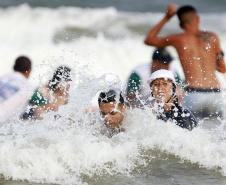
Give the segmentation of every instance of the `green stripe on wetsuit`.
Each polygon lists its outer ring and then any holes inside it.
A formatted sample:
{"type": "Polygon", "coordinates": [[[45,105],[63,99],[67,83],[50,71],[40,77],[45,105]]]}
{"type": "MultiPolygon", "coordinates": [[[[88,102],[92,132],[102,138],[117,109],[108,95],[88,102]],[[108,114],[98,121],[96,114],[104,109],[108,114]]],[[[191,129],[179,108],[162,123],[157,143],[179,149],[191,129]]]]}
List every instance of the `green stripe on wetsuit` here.
{"type": "Polygon", "coordinates": [[[175,73],[176,75],[175,76],[175,80],[177,84],[183,87],[185,86],[185,84],[183,80],[182,80],[178,74],[179,73],[175,73]]]}
{"type": "Polygon", "coordinates": [[[138,91],[139,93],[140,89],[141,81],[140,77],[136,72],[132,72],[132,73],[129,78],[127,85],[127,92],[136,92],[138,91]]]}
{"type": "Polygon", "coordinates": [[[45,97],[38,89],[36,89],[32,97],[33,98],[31,98],[29,103],[35,105],[42,105],[50,103],[48,102],[50,101],[46,98],[45,97]]]}

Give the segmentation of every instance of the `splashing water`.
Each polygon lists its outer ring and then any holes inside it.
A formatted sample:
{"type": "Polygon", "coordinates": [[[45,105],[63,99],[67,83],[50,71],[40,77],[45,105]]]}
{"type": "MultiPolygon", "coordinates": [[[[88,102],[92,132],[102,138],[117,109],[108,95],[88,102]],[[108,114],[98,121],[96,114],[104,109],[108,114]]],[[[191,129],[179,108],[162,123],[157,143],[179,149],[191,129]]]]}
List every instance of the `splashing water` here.
{"type": "MultiPolygon", "coordinates": [[[[160,165],[173,163],[177,165],[181,163],[195,169],[196,173],[203,173],[203,167],[207,170],[204,172],[208,174],[208,170],[215,170],[211,174],[219,172],[222,176],[226,176],[226,153],[225,149],[226,145],[226,136],[224,131],[225,123],[212,130],[207,130],[201,127],[196,128],[191,132],[174,125],[173,123],[156,120],[152,113],[151,109],[142,110],[138,109],[131,110],[127,110],[125,118],[126,132],[118,134],[111,139],[98,134],[96,130],[99,126],[103,124],[99,118],[99,114],[93,114],[91,118],[84,110],[95,95],[107,85],[113,85],[117,86],[121,83],[116,76],[108,75],[98,78],[88,76],[80,75],[78,79],[80,83],[72,87],[72,92],[76,95],[72,95],[70,103],[64,106],[56,113],[62,115],[57,119],[54,118],[55,113],[51,112],[45,115],[45,119],[41,121],[10,123],[0,128],[0,149],[1,153],[0,164],[1,167],[0,172],[6,179],[12,178],[14,180],[28,180],[29,182],[63,184],[89,184],[96,183],[103,184],[111,179],[118,183],[122,182],[126,183],[133,179],[134,183],[142,182],[150,178],[154,180],[158,175],[154,172],[160,165]],[[72,116],[74,121],[67,119],[72,116]],[[92,122],[93,120],[97,121],[93,126],[92,122]],[[151,173],[151,177],[146,176],[151,173]]],[[[171,169],[164,168],[168,174],[171,169]]],[[[164,172],[159,171],[158,173],[164,174],[164,172]]]]}

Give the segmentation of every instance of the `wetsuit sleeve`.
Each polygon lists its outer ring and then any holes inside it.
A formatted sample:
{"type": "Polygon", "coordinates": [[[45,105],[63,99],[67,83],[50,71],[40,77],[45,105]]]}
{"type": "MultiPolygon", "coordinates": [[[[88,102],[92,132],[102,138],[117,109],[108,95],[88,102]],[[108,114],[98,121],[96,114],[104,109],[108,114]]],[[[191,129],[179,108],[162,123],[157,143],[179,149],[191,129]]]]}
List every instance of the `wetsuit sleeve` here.
{"type": "Polygon", "coordinates": [[[48,104],[49,102],[50,101],[46,98],[45,97],[40,91],[37,90],[39,89],[36,89],[32,97],[33,98],[31,98],[29,103],[33,105],[39,105],[48,104]]]}
{"type": "Polygon", "coordinates": [[[185,84],[185,83],[181,78],[177,72],[175,74],[175,79],[176,83],[182,86],[182,88],[185,84]]]}
{"type": "Polygon", "coordinates": [[[175,117],[175,119],[177,123],[177,125],[183,128],[187,129],[191,131],[194,127],[196,127],[198,122],[197,121],[197,120],[194,115],[189,111],[191,110],[185,109],[181,109],[179,112],[178,116],[175,117]]]}
{"type": "Polygon", "coordinates": [[[140,77],[136,72],[132,72],[132,74],[131,74],[127,83],[127,92],[135,92],[140,91],[140,77]]]}

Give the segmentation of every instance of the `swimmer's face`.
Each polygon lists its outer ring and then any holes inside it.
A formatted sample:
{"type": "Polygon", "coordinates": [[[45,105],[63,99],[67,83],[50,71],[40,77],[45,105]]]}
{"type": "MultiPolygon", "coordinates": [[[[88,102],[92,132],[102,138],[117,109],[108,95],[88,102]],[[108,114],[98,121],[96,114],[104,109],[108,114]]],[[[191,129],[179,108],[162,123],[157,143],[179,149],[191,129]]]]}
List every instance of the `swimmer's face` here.
{"type": "Polygon", "coordinates": [[[72,81],[68,80],[63,80],[65,79],[61,80],[58,85],[58,86],[63,93],[64,91],[67,95],[69,93],[70,87],[70,82],[72,81]]]}
{"type": "Polygon", "coordinates": [[[126,106],[121,104],[118,104],[118,107],[115,101],[114,102],[104,103],[105,102],[100,103],[100,114],[103,119],[104,119],[104,124],[105,122],[106,127],[112,129],[119,128],[120,124],[123,120],[124,119],[124,115],[126,108],[126,106]]]}
{"type": "Polygon", "coordinates": [[[166,102],[171,98],[173,91],[173,84],[170,79],[158,78],[160,79],[155,79],[152,83],[152,85],[151,83],[153,95],[157,102],[160,103],[166,102]]]}

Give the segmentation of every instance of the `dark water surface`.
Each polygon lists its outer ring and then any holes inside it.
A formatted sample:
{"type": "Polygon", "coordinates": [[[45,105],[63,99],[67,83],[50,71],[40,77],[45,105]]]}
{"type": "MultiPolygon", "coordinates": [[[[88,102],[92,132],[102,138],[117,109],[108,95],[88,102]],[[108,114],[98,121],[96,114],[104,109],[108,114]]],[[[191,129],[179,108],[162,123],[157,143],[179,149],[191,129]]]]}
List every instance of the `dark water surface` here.
{"type": "MultiPolygon", "coordinates": [[[[164,0],[153,1],[153,0],[113,0],[110,1],[104,0],[53,0],[1,0],[0,3],[0,7],[17,6],[21,4],[26,3],[33,7],[38,7],[36,6],[55,8],[61,6],[73,6],[86,8],[103,8],[112,6],[117,8],[119,11],[142,12],[161,12],[165,10],[165,8],[168,4],[172,3],[172,1],[164,0]]],[[[225,0],[198,0],[200,1],[194,0],[190,0],[189,2],[186,0],[174,0],[173,3],[180,5],[190,4],[196,7],[197,8],[199,12],[207,13],[211,13],[215,12],[217,13],[221,12],[225,12],[226,2],[225,0]]]]}

